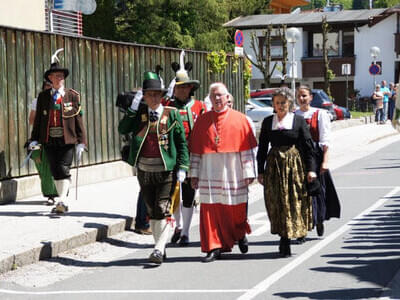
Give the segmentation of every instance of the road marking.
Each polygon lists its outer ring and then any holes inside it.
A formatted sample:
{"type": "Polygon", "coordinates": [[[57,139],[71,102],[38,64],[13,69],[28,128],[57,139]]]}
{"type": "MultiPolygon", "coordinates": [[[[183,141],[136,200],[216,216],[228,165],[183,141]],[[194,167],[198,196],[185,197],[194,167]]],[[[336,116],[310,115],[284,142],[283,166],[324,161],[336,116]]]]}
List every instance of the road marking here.
{"type": "Polygon", "coordinates": [[[392,190],[382,198],[381,198],[371,206],[342,226],[337,230],[328,236],[320,242],[309,249],[304,253],[300,256],[293,260],[288,264],[283,267],[278,271],[272,274],[268,277],[252,288],[243,295],[238,298],[238,300],[247,300],[255,298],[258,295],[266,291],[269,287],[302,263],[314,255],[319,251],[345,232],[351,228],[360,218],[374,210],[383,204],[387,199],[391,197],[395,194],[400,191],[400,187],[396,187],[392,190]]]}
{"type": "Polygon", "coordinates": [[[143,294],[141,293],[151,294],[170,293],[168,294],[177,293],[241,293],[249,291],[246,289],[222,290],[152,290],[92,290],[79,290],[47,291],[40,292],[28,291],[18,291],[14,290],[0,289],[0,293],[6,294],[21,295],[48,295],[71,294],[143,294]]]}
{"type": "Polygon", "coordinates": [[[395,186],[356,186],[352,187],[336,187],[336,189],[346,190],[357,189],[393,189],[397,187],[395,186]]]}

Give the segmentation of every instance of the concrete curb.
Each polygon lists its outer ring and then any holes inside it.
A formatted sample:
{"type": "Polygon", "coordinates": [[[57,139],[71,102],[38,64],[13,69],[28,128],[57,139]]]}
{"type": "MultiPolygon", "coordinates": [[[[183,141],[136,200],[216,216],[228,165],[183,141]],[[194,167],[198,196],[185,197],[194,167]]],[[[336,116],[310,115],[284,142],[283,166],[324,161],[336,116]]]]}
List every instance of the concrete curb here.
{"type": "Polygon", "coordinates": [[[122,220],[118,220],[111,224],[105,225],[99,225],[97,229],[89,228],[86,231],[58,241],[42,242],[38,246],[4,258],[0,258],[0,274],[4,273],[29,264],[36,263],[40,260],[56,257],[61,253],[75,248],[108,238],[131,228],[133,220],[132,216],[122,220]]]}

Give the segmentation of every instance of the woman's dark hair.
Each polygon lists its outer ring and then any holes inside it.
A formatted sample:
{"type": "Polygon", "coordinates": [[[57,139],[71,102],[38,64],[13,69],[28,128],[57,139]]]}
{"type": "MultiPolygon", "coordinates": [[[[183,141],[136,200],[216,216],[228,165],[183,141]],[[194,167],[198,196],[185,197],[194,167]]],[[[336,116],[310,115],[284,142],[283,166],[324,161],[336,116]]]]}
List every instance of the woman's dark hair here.
{"type": "Polygon", "coordinates": [[[287,87],[281,87],[275,91],[272,97],[272,99],[273,101],[275,97],[280,96],[284,97],[289,103],[289,111],[292,111],[294,104],[294,99],[292,91],[287,87]]]}

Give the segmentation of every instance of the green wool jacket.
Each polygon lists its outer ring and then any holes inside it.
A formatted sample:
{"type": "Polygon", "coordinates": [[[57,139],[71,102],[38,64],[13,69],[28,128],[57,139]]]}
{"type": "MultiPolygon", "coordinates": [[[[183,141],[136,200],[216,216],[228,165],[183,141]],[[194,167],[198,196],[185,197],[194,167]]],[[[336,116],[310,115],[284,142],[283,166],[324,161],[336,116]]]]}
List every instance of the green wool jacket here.
{"type": "MultiPolygon", "coordinates": [[[[162,116],[159,119],[157,123],[157,133],[160,151],[164,165],[165,171],[169,171],[181,169],[187,171],[189,168],[189,153],[184,130],[179,112],[176,108],[165,106],[162,116]]],[[[126,114],[119,124],[118,128],[119,134],[127,134],[132,133],[132,137],[128,159],[128,163],[133,166],[137,165],[138,158],[143,144],[149,132],[150,124],[147,105],[140,104],[138,111],[128,110],[126,114]]]]}

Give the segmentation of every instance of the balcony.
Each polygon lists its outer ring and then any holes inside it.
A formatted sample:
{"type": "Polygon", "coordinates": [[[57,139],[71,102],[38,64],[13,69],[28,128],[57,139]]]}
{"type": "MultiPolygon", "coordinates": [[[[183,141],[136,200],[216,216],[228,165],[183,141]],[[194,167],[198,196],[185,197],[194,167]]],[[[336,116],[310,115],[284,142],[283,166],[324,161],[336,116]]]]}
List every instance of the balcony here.
{"type": "MultiPolygon", "coordinates": [[[[322,57],[313,57],[309,58],[304,56],[302,59],[302,74],[303,78],[312,77],[324,77],[324,63],[322,57]]],[[[336,76],[342,76],[342,64],[351,64],[351,72],[350,76],[354,76],[355,66],[355,57],[329,57],[330,63],[330,67],[336,76]]]]}

